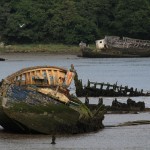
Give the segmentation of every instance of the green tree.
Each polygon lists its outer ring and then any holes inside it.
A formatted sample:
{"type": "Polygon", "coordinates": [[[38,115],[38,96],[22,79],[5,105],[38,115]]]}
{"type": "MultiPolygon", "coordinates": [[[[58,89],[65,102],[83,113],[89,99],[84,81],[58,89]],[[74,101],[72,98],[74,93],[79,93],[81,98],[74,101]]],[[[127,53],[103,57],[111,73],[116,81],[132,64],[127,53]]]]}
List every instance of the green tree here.
{"type": "Polygon", "coordinates": [[[115,18],[114,15],[114,10],[118,2],[118,0],[86,0],[82,0],[79,2],[78,0],[78,9],[80,13],[80,15],[87,19],[94,24],[96,32],[94,34],[95,38],[102,38],[106,35],[111,34],[112,30],[112,24],[115,18]]]}
{"type": "Polygon", "coordinates": [[[10,14],[11,7],[10,2],[10,0],[1,0],[0,3],[0,38],[4,38],[2,37],[4,33],[4,29],[6,28],[5,24],[6,26],[6,22],[7,18],[10,14]]]}
{"type": "Polygon", "coordinates": [[[0,0],[0,36],[4,37],[10,42],[18,42],[22,43],[29,42],[57,42],[69,44],[74,44],[78,43],[82,40],[88,43],[92,43],[97,39],[102,38],[106,35],[112,35],[127,36],[131,37],[140,38],[150,39],[150,4],[150,0],[85,0],[47,0],[0,0]]]}
{"type": "Polygon", "coordinates": [[[77,11],[76,3],[72,0],[64,0],[62,1],[54,4],[54,8],[56,9],[49,9],[49,13],[46,24],[44,26],[46,31],[49,36],[50,34],[50,39],[56,42],[60,42],[69,44],[78,43],[83,39],[87,42],[94,40],[95,40],[94,36],[96,32],[96,30],[94,24],[89,20],[85,18],[80,15],[78,9],[77,11]]]}
{"type": "Polygon", "coordinates": [[[8,16],[6,24],[5,37],[6,37],[10,40],[8,41],[23,42],[32,42],[39,41],[43,39],[43,27],[46,19],[45,15],[45,11],[42,6],[44,5],[41,3],[37,3],[36,1],[26,0],[27,1],[22,0],[20,1],[12,1],[11,4],[12,8],[11,12],[13,12],[8,16]]]}
{"type": "Polygon", "coordinates": [[[147,0],[129,0],[123,1],[125,0],[120,0],[118,6],[116,7],[115,16],[115,20],[114,24],[116,32],[118,35],[122,36],[126,36],[138,38],[149,38],[150,26],[150,7],[147,0]]]}
{"type": "Polygon", "coordinates": [[[116,6],[118,2],[118,0],[97,0],[97,1],[95,0],[95,7],[94,7],[95,9],[96,23],[99,30],[99,36],[101,37],[105,37],[103,36],[108,35],[112,33],[113,27],[112,29],[112,24],[115,19],[114,14],[114,9],[116,6]]]}

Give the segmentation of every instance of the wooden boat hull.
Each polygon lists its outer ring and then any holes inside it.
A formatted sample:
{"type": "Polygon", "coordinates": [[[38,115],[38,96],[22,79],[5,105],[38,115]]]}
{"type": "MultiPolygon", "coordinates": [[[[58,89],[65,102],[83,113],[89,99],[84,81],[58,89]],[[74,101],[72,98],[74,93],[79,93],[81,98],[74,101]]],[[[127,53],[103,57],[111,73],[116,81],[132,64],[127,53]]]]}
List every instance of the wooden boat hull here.
{"type": "Polygon", "coordinates": [[[94,58],[131,58],[146,57],[150,57],[150,49],[143,50],[129,49],[120,49],[116,48],[106,49],[99,51],[95,51],[88,48],[84,48],[82,51],[82,53],[81,57],[94,58]]]}
{"type": "MultiPolygon", "coordinates": [[[[50,102],[43,104],[38,101],[42,101],[40,99],[36,99],[36,103],[34,98],[33,100],[34,102],[33,104],[31,100],[27,102],[27,99],[16,100],[16,97],[15,97],[8,102],[10,106],[2,107],[2,105],[1,105],[0,110],[0,125],[5,129],[9,131],[17,132],[22,133],[35,133],[52,134],[75,133],[82,133],[86,132],[95,131],[104,127],[102,123],[103,117],[103,115],[98,117],[93,118],[87,113],[90,113],[88,109],[85,105],[81,103],[79,104],[75,103],[67,105],[53,99],[52,98],[50,102]],[[89,117],[86,119],[87,115],[89,117]],[[99,124],[95,123],[98,122],[99,124]],[[81,116],[83,115],[84,117],[81,116]]],[[[8,100],[9,98],[9,94],[7,98],[8,100]]],[[[1,104],[2,104],[3,103],[1,99],[1,104]]],[[[34,97],[36,95],[31,95],[34,97]]],[[[17,97],[19,94],[18,92],[17,97]]],[[[12,95],[10,95],[11,97],[12,98],[12,95]]],[[[38,93],[35,94],[37,95],[38,93]]]]}
{"type": "Polygon", "coordinates": [[[0,123],[3,128],[9,131],[17,132],[22,133],[38,133],[49,134],[53,134],[53,132],[58,133],[74,133],[78,132],[75,127],[79,118],[79,113],[66,106],[63,104],[58,105],[50,104],[46,106],[39,105],[35,107],[25,103],[15,103],[15,106],[11,108],[0,108],[0,123]],[[26,108],[24,107],[28,108],[28,111],[24,109],[26,108]],[[37,112],[39,108],[40,112],[37,112]],[[22,105],[22,107],[19,106],[22,105]],[[18,109],[17,111],[15,110],[18,109]]]}
{"type": "MultiPolygon", "coordinates": [[[[93,114],[77,97],[70,95],[66,87],[68,86],[61,86],[61,81],[59,84],[59,76],[66,77],[64,73],[67,75],[67,71],[60,68],[50,67],[43,67],[39,71],[40,67],[34,67],[29,69],[25,69],[11,75],[1,82],[0,87],[0,92],[2,96],[0,99],[0,124],[4,129],[21,133],[41,133],[46,134],[77,133],[81,133],[99,130],[104,127],[102,121],[104,118],[104,111],[98,111],[97,115],[93,115],[93,114]],[[55,82],[49,82],[45,78],[52,74],[54,76],[55,82]],[[40,76],[40,83],[39,79],[34,81],[35,75],[40,76]],[[41,71],[48,72],[45,76],[41,71]],[[27,79],[23,81],[23,75],[27,79]],[[43,81],[42,75],[45,77],[43,81]],[[35,69],[36,69],[36,75],[35,73],[35,69]],[[58,82],[56,79],[57,76],[58,82]],[[28,71],[31,70],[31,72],[28,71]]],[[[70,77],[73,74],[69,74],[70,77]]]]}
{"type": "Polygon", "coordinates": [[[100,40],[96,40],[96,49],[91,49],[85,45],[87,44],[82,42],[79,45],[82,53],[81,57],[98,58],[122,58],[139,57],[150,57],[150,41],[146,40],[136,39],[126,37],[110,36],[105,36],[105,38],[100,40]]]}

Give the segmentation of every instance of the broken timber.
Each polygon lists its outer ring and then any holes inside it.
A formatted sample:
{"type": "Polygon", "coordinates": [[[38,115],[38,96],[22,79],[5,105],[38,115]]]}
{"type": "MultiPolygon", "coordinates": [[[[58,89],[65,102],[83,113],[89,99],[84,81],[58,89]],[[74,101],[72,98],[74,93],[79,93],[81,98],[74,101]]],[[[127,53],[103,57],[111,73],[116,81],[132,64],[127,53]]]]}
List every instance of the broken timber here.
{"type": "Polygon", "coordinates": [[[144,93],[142,88],[139,92],[136,87],[135,90],[133,87],[129,88],[128,86],[121,86],[123,85],[118,86],[116,82],[116,84],[102,83],[92,82],[88,81],[87,85],[85,86],[82,85],[82,80],[78,80],[78,75],[76,79],[75,77],[76,94],[76,95],[80,97],[84,96],[93,97],[104,96],[108,97],[110,96],[114,97],[119,96],[150,96],[150,93],[144,93]]]}

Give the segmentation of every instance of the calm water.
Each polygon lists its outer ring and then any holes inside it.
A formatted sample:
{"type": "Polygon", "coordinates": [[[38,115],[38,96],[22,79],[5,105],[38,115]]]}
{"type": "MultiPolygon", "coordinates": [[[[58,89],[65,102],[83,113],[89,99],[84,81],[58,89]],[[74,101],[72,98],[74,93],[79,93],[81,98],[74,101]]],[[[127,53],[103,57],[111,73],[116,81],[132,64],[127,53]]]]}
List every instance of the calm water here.
{"type": "MultiPolygon", "coordinates": [[[[49,65],[58,66],[62,67],[69,68],[71,64],[74,64],[76,70],[77,70],[79,78],[82,79],[84,84],[86,84],[88,79],[91,81],[115,83],[117,82],[119,86],[120,85],[138,88],[139,89],[144,89],[144,91],[150,91],[150,58],[132,58],[114,59],[116,58],[108,59],[95,59],[79,58],[75,56],[71,55],[63,56],[58,56],[43,54],[32,54],[34,55],[22,54],[13,55],[10,56],[6,55],[0,55],[8,60],[4,62],[0,62],[0,79],[4,78],[8,75],[16,71],[25,67],[35,66],[40,65],[49,65]]],[[[68,136],[57,136],[56,141],[57,145],[51,145],[51,137],[46,135],[25,135],[6,133],[0,127],[0,150],[49,150],[58,149],[63,150],[70,149],[68,150],[84,149],[89,150],[93,149],[108,150],[149,150],[150,144],[149,140],[150,138],[150,125],[143,125],[139,126],[121,127],[112,128],[108,127],[96,133],[92,133],[76,135],[68,136]]],[[[141,113],[139,114],[110,115],[105,115],[104,125],[115,125],[126,121],[141,120],[150,120],[150,113],[141,113]]],[[[137,101],[145,101],[146,107],[150,107],[150,97],[137,97],[139,98],[132,98],[137,101]]],[[[114,98],[109,97],[110,98],[104,98],[104,103],[109,105],[114,98]]],[[[90,98],[92,102],[90,103],[97,103],[97,98],[90,98]]],[[[124,102],[127,98],[118,97],[118,100],[124,102]]],[[[74,85],[71,85],[71,92],[74,93],[74,85]]],[[[80,99],[84,101],[84,97],[80,99]]]]}

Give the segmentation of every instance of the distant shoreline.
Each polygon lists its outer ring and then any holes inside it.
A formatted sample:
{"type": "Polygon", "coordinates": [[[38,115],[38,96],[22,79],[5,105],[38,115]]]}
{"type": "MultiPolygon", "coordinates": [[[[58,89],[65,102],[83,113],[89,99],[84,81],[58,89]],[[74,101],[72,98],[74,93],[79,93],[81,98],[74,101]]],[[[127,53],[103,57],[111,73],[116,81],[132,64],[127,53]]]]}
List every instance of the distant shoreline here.
{"type": "Polygon", "coordinates": [[[80,53],[80,49],[78,45],[72,45],[56,44],[19,44],[21,45],[17,44],[19,45],[4,45],[0,47],[0,54],[3,54],[8,53],[6,54],[15,53],[30,53],[28,54],[36,53],[40,53],[57,54],[76,54],[80,53]]]}
{"type": "Polygon", "coordinates": [[[28,60],[29,58],[29,60],[33,58],[38,59],[42,57],[44,59],[46,57],[56,57],[56,59],[58,58],[59,60],[59,57],[68,57],[66,58],[70,57],[72,58],[73,56],[73,58],[78,56],[81,53],[79,52],[74,52],[76,51],[69,52],[71,51],[67,52],[60,51],[56,52],[54,52],[50,51],[52,52],[47,51],[41,52],[43,51],[36,51],[32,52],[34,51],[27,52],[23,51],[15,52],[5,52],[0,51],[0,61],[15,60],[25,60],[23,59],[28,60]]]}
{"type": "Polygon", "coordinates": [[[31,55],[36,53],[37,54],[47,54],[62,55],[76,55],[80,53],[80,51],[38,51],[40,50],[36,51],[37,50],[33,51],[5,51],[7,52],[3,51],[0,51],[0,56],[3,55],[7,55],[11,54],[9,55],[13,54],[11,55],[16,54],[31,54],[31,55]]]}
{"type": "Polygon", "coordinates": [[[55,58],[56,60],[61,58],[64,57],[67,59],[72,59],[77,58],[77,54],[73,53],[75,54],[71,53],[73,54],[67,53],[56,53],[40,52],[30,52],[26,53],[20,52],[14,52],[12,53],[0,53],[0,58],[2,58],[6,60],[4,61],[13,60],[37,60],[42,59],[44,60],[51,59],[55,58]]]}

